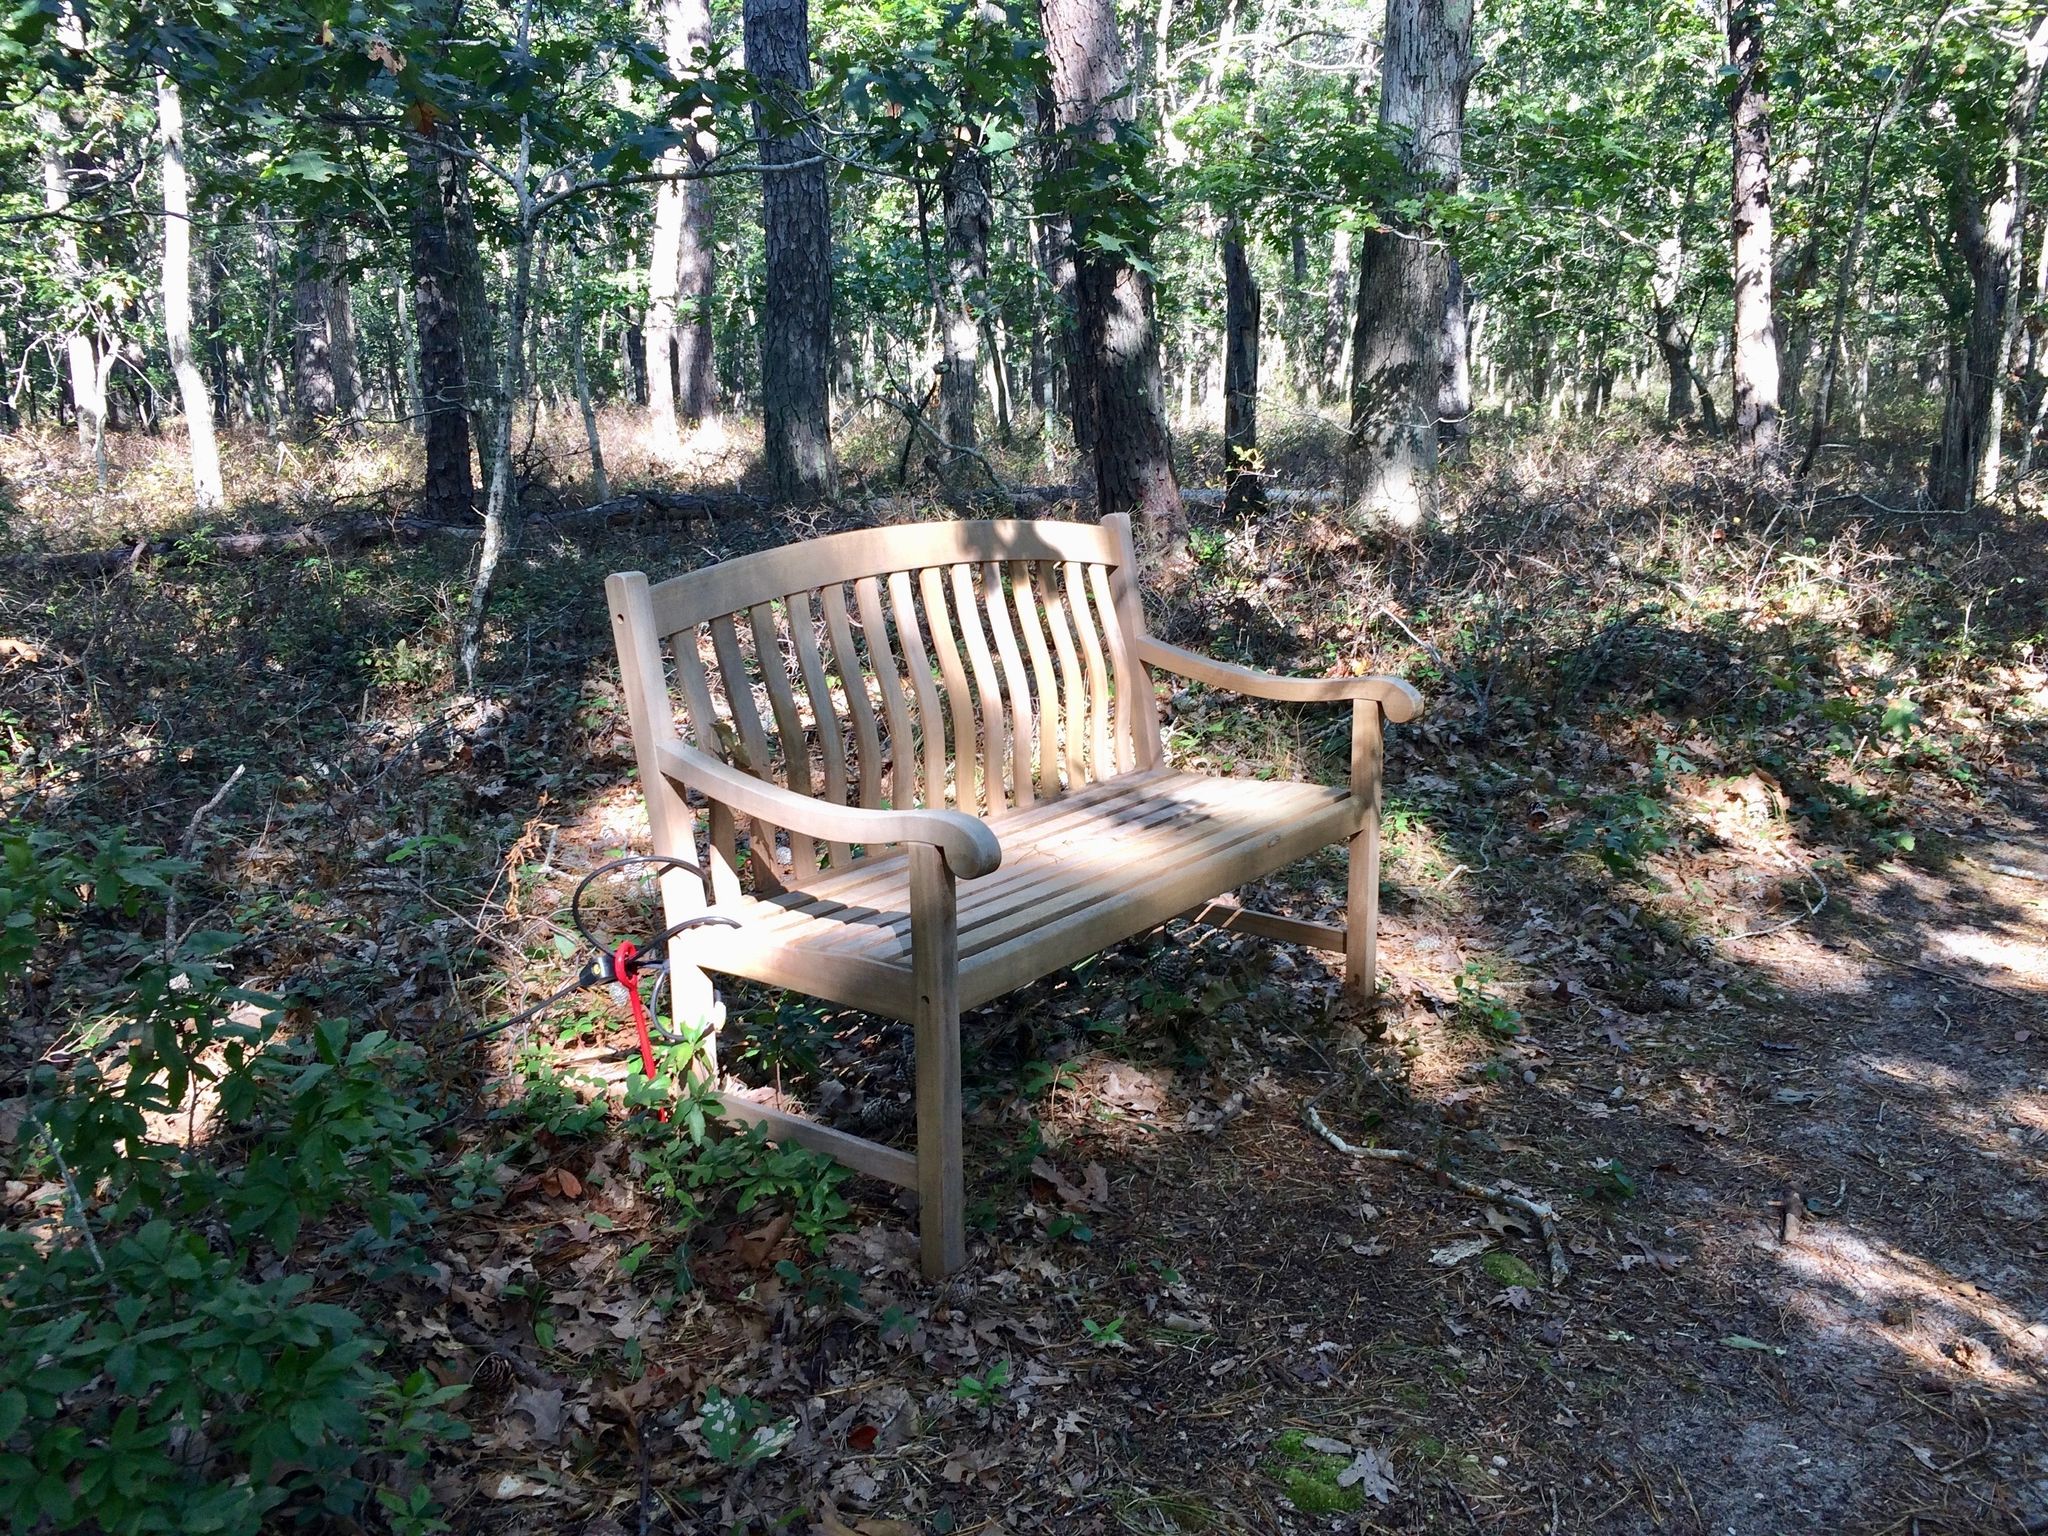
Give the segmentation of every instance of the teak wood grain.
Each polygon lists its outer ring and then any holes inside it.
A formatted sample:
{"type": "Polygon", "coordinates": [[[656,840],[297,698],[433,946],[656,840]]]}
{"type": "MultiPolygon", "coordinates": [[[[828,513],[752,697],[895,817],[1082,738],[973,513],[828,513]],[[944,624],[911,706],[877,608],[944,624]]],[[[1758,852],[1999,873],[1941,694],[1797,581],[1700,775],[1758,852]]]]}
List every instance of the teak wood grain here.
{"type": "MultiPolygon", "coordinates": [[[[919,1193],[922,1264],[934,1278],[965,1263],[959,1014],[1176,916],[1344,954],[1347,987],[1363,999],[1374,990],[1384,726],[1416,717],[1422,697],[1395,677],[1286,678],[1207,657],[1146,634],[1129,519],[1106,516],[1100,524],[1013,520],[905,525],[831,535],[694,570],[652,586],[640,572],[614,574],[606,584],[653,849],[697,858],[708,877],[662,876],[668,923],[709,909],[737,919],[738,929],[702,928],[671,943],[675,1005],[709,1018],[711,970],[909,1021],[915,1041],[917,1149],[906,1154],[724,1088],[725,1113],[919,1193]],[[1351,770],[1343,787],[1179,772],[1165,761],[1153,672],[1283,702],[1351,705],[1351,770]],[[1335,842],[1348,846],[1347,916],[1343,927],[1246,910],[1227,897],[1238,887],[1335,842]],[[688,795],[705,803],[702,839],[688,795]]],[[[716,1082],[715,1039],[703,1065],[716,1082]]]]}

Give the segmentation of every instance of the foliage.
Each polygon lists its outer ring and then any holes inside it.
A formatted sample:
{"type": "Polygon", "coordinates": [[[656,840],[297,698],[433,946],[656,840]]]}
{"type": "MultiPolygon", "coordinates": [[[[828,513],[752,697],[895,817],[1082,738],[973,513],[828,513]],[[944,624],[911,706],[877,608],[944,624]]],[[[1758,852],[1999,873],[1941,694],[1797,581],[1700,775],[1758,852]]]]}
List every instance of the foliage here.
{"type": "Polygon", "coordinates": [[[455,1393],[416,1373],[398,1379],[376,1364],[381,1347],[354,1312],[312,1297],[312,1277],[273,1265],[291,1257],[304,1225],[344,1214],[361,1230],[337,1246],[359,1264],[388,1253],[404,1229],[427,1219],[418,1194],[403,1187],[425,1169],[421,1115],[400,1097],[409,1057],[378,1032],[354,1037],[346,1022],[322,1019],[307,1038],[291,1036],[274,1004],[221,983],[211,960],[234,936],[198,935],[161,947],[133,930],[188,866],[112,832],[69,846],[43,833],[0,833],[0,910],[7,914],[0,986],[24,988],[46,946],[79,939],[125,962],[117,981],[76,994],[71,1067],[43,1066],[29,1084],[31,1137],[18,1150],[56,1174],[63,1195],[46,1230],[0,1234],[0,1509],[16,1528],[252,1532],[285,1505],[346,1516],[367,1506],[379,1479],[363,1475],[366,1457],[392,1469],[421,1462],[428,1442],[460,1429],[439,1410],[455,1393]],[[215,1100],[204,1140],[167,1134],[203,1087],[215,1100]]]}

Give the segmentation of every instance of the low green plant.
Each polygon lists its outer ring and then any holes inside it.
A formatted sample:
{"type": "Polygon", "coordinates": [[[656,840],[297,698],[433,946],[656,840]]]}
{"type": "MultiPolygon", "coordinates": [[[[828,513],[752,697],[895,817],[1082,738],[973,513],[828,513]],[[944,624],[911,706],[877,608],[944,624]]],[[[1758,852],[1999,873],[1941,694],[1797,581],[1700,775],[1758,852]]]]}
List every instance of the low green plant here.
{"type": "Polygon", "coordinates": [[[983,1375],[963,1374],[956,1382],[952,1391],[955,1399],[971,1407],[984,1411],[994,1406],[999,1399],[1002,1391],[1010,1382],[1011,1370],[1009,1360],[996,1361],[983,1375]]]}
{"type": "Polygon", "coordinates": [[[708,1390],[699,1410],[698,1431],[709,1457],[720,1464],[732,1468],[748,1468],[779,1454],[793,1439],[797,1422],[792,1418],[773,1419],[764,1405],[743,1395],[727,1395],[715,1387],[708,1390]]]}
{"type": "Polygon", "coordinates": [[[1522,1015],[1491,989],[1498,974],[1493,967],[1480,961],[1467,964],[1454,979],[1454,1016],[1461,1024],[1497,1038],[1514,1038],[1522,1032],[1522,1015]]]}
{"type": "MultiPolygon", "coordinates": [[[[290,1518],[350,1523],[424,1458],[429,1442],[463,1432],[441,1409],[454,1393],[417,1374],[398,1379],[377,1364],[381,1345],[355,1312],[310,1298],[311,1278],[293,1271],[294,1250],[309,1223],[337,1236],[331,1251],[352,1262],[389,1262],[393,1244],[430,1214],[414,1183],[428,1165],[424,1115],[411,1103],[418,1056],[385,1036],[331,1018],[292,1033],[276,1001],[226,985],[216,960],[239,936],[198,932],[172,945],[144,934],[185,863],[112,832],[74,841],[18,831],[0,836],[0,989],[17,987],[43,951],[85,948],[105,962],[52,999],[77,1047],[32,1074],[16,1171],[57,1181],[59,1222],[0,1234],[0,1524],[22,1531],[253,1533],[290,1518]],[[191,1123],[202,1086],[214,1096],[205,1135],[166,1136],[158,1127],[191,1123]]],[[[413,1532],[433,1529],[432,1500],[408,1492],[386,1520],[413,1532]]]]}

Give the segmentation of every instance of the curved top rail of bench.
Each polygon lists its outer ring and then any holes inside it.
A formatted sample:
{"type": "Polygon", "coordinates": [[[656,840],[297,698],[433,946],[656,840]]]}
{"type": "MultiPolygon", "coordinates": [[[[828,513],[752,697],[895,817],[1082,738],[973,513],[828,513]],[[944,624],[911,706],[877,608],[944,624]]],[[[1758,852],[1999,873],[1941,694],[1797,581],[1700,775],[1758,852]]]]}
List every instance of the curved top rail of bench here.
{"type": "Polygon", "coordinates": [[[758,552],[678,575],[650,588],[657,633],[666,636],[732,613],[817,588],[858,579],[983,561],[1074,561],[1112,566],[1125,564],[1124,545],[1115,526],[1052,520],[984,520],[896,525],[838,533],[758,552]]]}

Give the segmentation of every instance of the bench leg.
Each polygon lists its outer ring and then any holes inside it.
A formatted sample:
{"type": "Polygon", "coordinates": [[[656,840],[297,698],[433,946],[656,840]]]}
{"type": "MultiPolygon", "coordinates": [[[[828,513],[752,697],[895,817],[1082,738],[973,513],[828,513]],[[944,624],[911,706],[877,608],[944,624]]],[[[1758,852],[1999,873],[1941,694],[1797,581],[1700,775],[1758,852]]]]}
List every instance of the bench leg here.
{"type": "Polygon", "coordinates": [[[1345,933],[1346,991],[1361,1002],[1370,1002],[1375,992],[1379,881],[1381,857],[1381,787],[1383,772],[1383,736],[1380,704],[1374,700],[1358,699],[1353,702],[1350,785],[1352,793],[1365,807],[1361,827],[1349,838],[1346,929],[1345,933]]]}
{"type": "Polygon", "coordinates": [[[965,1264],[964,1191],[958,973],[957,904],[954,878],[936,847],[913,844],[910,849],[916,1076],[917,1157],[921,1264],[927,1279],[941,1279],[965,1264]]]}

